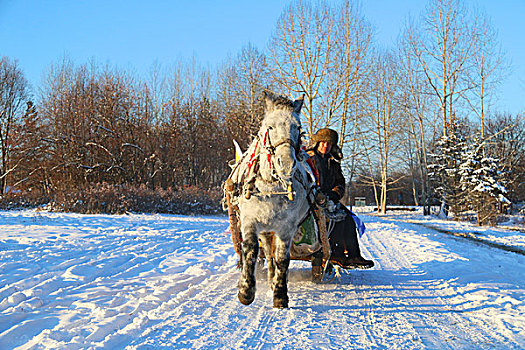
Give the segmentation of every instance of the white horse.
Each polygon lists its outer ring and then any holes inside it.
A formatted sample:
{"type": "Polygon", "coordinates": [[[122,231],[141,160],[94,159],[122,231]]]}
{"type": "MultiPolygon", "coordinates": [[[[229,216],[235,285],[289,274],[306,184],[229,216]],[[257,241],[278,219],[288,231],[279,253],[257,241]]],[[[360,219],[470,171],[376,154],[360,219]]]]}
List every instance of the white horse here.
{"type": "Polygon", "coordinates": [[[281,96],[265,93],[266,110],[262,125],[257,137],[246,153],[239,172],[243,174],[241,181],[242,188],[238,198],[238,205],[240,216],[240,226],[242,234],[242,270],[238,286],[238,297],[241,303],[247,305],[251,304],[255,297],[256,281],[254,272],[258,253],[260,240],[268,266],[268,281],[273,290],[273,306],[277,308],[288,308],[287,281],[291,243],[300,223],[308,214],[310,208],[308,198],[310,189],[313,185],[312,179],[307,170],[306,160],[301,157],[300,142],[301,135],[300,124],[300,112],[303,102],[303,98],[293,101],[281,96]]]}

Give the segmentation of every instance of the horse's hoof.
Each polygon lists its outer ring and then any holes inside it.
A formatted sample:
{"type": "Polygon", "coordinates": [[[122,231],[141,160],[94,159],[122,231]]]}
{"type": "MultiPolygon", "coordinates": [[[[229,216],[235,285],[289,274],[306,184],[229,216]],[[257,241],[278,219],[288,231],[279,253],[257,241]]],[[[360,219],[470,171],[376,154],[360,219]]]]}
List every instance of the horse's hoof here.
{"type": "Polygon", "coordinates": [[[249,305],[254,301],[255,297],[255,293],[251,293],[248,295],[243,295],[240,291],[238,294],[238,298],[240,302],[244,305],[249,305]]]}
{"type": "Polygon", "coordinates": [[[274,299],[273,303],[273,307],[282,309],[284,308],[288,308],[288,300],[286,299],[274,299]]]}

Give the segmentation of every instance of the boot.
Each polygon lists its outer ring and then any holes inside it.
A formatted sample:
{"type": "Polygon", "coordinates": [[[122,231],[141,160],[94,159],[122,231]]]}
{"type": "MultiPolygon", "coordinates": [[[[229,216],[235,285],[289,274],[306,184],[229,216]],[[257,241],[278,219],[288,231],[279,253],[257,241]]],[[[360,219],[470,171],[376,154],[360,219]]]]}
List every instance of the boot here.
{"type": "Polygon", "coordinates": [[[344,269],[353,269],[351,268],[367,269],[371,268],[374,266],[374,262],[371,260],[364,259],[363,257],[360,256],[356,257],[352,257],[354,258],[346,257],[342,257],[337,259],[337,261],[333,260],[331,261],[338,265],[344,269]]]}

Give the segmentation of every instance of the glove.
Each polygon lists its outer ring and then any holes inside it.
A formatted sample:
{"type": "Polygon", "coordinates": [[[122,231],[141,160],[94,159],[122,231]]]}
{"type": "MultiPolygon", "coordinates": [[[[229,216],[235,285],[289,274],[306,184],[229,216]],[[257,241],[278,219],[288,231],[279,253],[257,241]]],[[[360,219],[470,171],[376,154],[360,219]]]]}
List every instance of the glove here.
{"type": "Polygon", "coordinates": [[[340,198],[340,196],[337,192],[333,191],[330,191],[328,194],[328,198],[334,202],[338,202],[340,198]]]}
{"type": "Polygon", "coordinates": [[[327,198],[325,194],[319,191],[316,195],[315,197],[315,201],[317,205],[322,206],[326,204],[327,198]]]}

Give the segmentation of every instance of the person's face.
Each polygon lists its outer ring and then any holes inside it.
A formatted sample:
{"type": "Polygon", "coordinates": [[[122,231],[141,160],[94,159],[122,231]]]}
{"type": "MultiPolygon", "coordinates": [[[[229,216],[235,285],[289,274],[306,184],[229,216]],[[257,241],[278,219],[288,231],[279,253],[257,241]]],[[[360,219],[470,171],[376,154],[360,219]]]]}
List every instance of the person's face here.
{"type": "Polygon", "coordinates": [[[318,147],[318,152],[322,154],[322,155],[326,155],[327,154],[331,151],[332,145],[330,142],[319,142],[318,147]]]}

